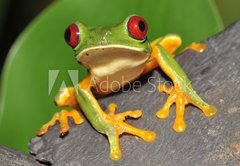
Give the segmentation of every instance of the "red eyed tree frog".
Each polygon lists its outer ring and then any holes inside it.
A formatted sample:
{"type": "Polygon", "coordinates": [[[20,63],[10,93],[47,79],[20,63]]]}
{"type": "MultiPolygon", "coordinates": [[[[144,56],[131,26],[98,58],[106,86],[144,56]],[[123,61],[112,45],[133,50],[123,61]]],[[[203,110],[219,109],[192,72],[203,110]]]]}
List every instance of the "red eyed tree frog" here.
{"type": "MultiPolygon", "coordinates": [[[[183,132],[186,127],[184,120],[184,112],[186,104],[192,104],[202,110],[205,116],[209,117],[215,114],[217,110],[214,106],[208,104],[201,99],[193,89],[187,76],[175,60],[173,53],[181,44],[181,39],[178,35],[170,34],[149,43],[146,36],[148,28],[146,21],[142,18],[136,15],[132,15],[127,17],[124,21],[119,24],[111,26],[107,26],[89,27],[80,22],[76,22],[68,27],[65,32],[65,39],[68,45],[72,47],[75,52],[76,60],[86,67],[90,73],[78,85],[77,91],[72,87],[67,88],[57,96],[55,102],[58,107],[69,106],[74,109],[69,111],[65,110],[55,114],[49,122],[42,126],[37,135],[42,135],[46,133],[49,127],[54,125],[58,120],[60,124],[60,133],[63,134],[69,130],[68,117],[72,117],[76,125],[83,123],[83,119],[77,110],[80,108],[94,128],[99,132],[107,135],[110,145],[110,157],[114,160],[118,160],[122,157],[119,145],[119,136],[124,133],[128,133],[139,137],[146,141],[153,141],[157,135],[152,131],[148,131],[142,130],[125,123],[125,117],[139,118],[143,113],[139,110],[131,111],[115,114],[116,106],[113,102],[108,105],[109,113],[104,112],[98,103],[91,89],[97,89],[96,93],[103,95],[109,94],[119,87],[112,84],[114,81],[121,82],[123,77],[125,82],[120,86],[124,86],[124,83],[131,82],[148,72],[159,66],[171,79],[174,86],[169,88],[164,85],[159,85],[159,90],[169,94],[168,98],[162,109],[155,114],[160,119],[168,117],[170,107],[174,102],[176,105],[176,118],[172,129],[178,132],[183,132]],[[107,86],[103,82],[113,86],[107,86]]],[[[200,52],[204,49],[205,45],[200,43],[194,43],[186,49],[192,49],[200,52]]]]}

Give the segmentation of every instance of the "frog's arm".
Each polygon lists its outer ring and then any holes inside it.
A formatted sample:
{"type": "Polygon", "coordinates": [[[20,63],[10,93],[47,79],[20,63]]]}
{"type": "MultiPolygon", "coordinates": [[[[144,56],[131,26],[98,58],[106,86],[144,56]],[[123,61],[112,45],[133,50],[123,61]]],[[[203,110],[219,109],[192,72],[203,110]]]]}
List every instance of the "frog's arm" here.
{"type": "Polygon", "coordinates": [[[63,110],[58,113],[56,113],[48,123],[44,124],[41,128],[37,133],[38,136],[40,136],[46,133],[51,126],[55,125],[58,120],[60,124],[60,133],[62,134],[66,133],[69,129],[68,121],[68,117],[72,117],[74,121],[75,124],[80,124],[84,121],[77,110],[79,107],[75,94],[75,90],[73,87],[69,87],[62,90],[56,98],[55,101],[56,106],[61,107],[69,106],[70,107],[75,108],[69,111],[65,110],[63,110]]]}
{"type": "Polygon", "coordinates": [[[161,110],[156,113],[157,117],[161,118],[165,118],[168,116],[170,107],[175,101],[176,105],[176,117],[175,122],[173,127],[175,131],[179,132],[183,132],[185,130],[186,126],[184,120],[184,115],[185,105],[186,105],[190,103],[196,106],[201,109],[206,116],[210,116],[214,115],[217,111],[215,107],[208,104],[201,99],[193,89],[187,76],[185,73],[169,52],[164,47],[165,46],[160,44],[162,43],[156,43],[152,44],[153,51],[152,53],[152,57],[167,75],[172,79],[174,86],[175,87],[168,88],[163,85],[159,86],[160,91],[164,91],[165,93],[169,94],[167,101],[161,110]]]}
{"type": "Polygon", "coordinates": [[[142,114],[141,110],[129,111],[125,112],[116,114],[114,113],[116,109],[116,105],[112,103],[108,106],[109,112],[110,113],[105,113],[101,108],[91,91],[91,78],[92,80],[91,75],[89,75],[78,85],[79,89],[78,87],[77,99],[83,112],[94,128],[99,132],[107,135],[108,138],[110,143],[110,155],[111,159],[116,160],[120,159],[121,157],[121,152],[119,146],[119,136],[123,133],[127,133],[138,136],[139,137],[146,141],[153,141],[155,138],[155,133],[151,131],[147,131],[138,129],[132,126],[127,124],[124,122],[126,117],[139,118],[142,114]]]}

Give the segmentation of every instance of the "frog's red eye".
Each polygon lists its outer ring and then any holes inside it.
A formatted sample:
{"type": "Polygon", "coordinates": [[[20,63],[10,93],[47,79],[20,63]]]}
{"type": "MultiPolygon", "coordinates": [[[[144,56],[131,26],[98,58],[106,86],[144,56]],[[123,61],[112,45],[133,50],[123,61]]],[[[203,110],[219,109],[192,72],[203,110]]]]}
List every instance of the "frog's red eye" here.
{"type": "Polygon", "coordinates": [[[128,31],[130,36],[138,40],[141,40],[146,38],[147,30],[148,30],[148,26],[145,20],[142,18],[138,16],[132,16],[129,20],[127,25],[128,31]]]}
{"type": "Polygon", "coordinates": [[[70,45],[73,48],[75,48],[78,44],[80,41],[80,34],[78,26],[75,24],[73,24],[69,26],[66,30],[64,35],[65,39],[65,40],[69,46],[70,45]]]}

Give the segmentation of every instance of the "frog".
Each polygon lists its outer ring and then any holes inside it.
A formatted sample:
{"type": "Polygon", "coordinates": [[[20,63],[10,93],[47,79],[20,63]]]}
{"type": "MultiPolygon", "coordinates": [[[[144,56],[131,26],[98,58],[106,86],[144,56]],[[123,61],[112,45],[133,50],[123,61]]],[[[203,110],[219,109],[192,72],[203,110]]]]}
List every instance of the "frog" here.
{"type": "MultiPolygon", "coordinates": [[[[153,41],[149,42],[147,37],[148,25],[145,19],[137,15],[130,15],[119,24],[99,26],[88,26],[78,21],[70,25],[66,30],[64,35],[66,43],[72,48],[75,53],[75,60],[88,69],[88,75],[75,87],[68,87],[62,90],[55,99],[55,103],[57,107],[71,107],[70,110],[62,110],[54,115],[50,121],[43,125],[37,133],[38,137],[47,133],[49,128],[59,122],[60,126],[60,133],[63,135],[71,130],[68,123],[68,118],[72,118],[76,125],[82,124],[85,121],[78,111],[81,110],[87,119],[95,129],[97,131],[107,136],[110,146],[110,158],[113,160],[119,160],[122,156],[119,144],[119,137],[124,133],[136,136],[148,142],[154,141],[157,134],[153,131],[140,129],[131,125],[126,122],[126,118],[132,118],[139,119],[142,115],[142,110],[126,110],[125,112],[115,113],[117,106],[115,103],[109,103],[108,107],[108,111],[104,111],[98,102],[96,95],[103,97],[114,92],[114,90],[119,89],[119,84],[112,84],[117,81],[121,83],[120,87],[124,87],[127,82],[132,82],[142,76],[150,72],[159,66],[163,71],[172,81],[172,86],[167,86],[161,83],[158,87],[160,92],[164,92],[169,95],[166,102],[160,110],[156,112],[156,116],[160,119],[168,118],[170,107],[176,103],[176,117],[172,128],[177,132],[185,132],[186,126],[184,119],[185,107],[190,103],[201,110],[205,116],[210,117],[216,114],[217,110],[215,106],[209,104],[202,99],[193,88],[187,75],[174,58],[175,52],[182,44],[182,40],[180,36],[176,34],[168,34],[153,41]],[[121,81],[123,77],[125,81],[121,81]]],[[[206,49],[205,43],[193,43],[183,51],[190,49],[194,51],[201,52],[206,49]]]]}

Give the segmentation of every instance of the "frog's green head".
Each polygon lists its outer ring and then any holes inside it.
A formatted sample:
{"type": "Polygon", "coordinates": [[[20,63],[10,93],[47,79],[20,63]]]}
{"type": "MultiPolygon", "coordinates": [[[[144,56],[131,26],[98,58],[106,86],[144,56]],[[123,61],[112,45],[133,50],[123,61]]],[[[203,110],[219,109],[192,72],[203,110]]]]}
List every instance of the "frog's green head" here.
{"type": "Polygon", "coordinates": [[[147,34],[148,26],[145,20],[140,17],[135,15],[131,15],[126,18],[122,23],[115,25],[109,26],[105,26],[89,27],[79,22],[76,22],[68,27],[65,32],[65,39],[68,44],[72,47],[75,52],[76,58],[80,62],[85,66],[91,69],[93,65],[98,65],[103,62],[105,63],[108,61],[121,58],[122,59],[129,59],[136,60],[145,59],[150,56],[151,50],[146,34],[147,34]]]}

